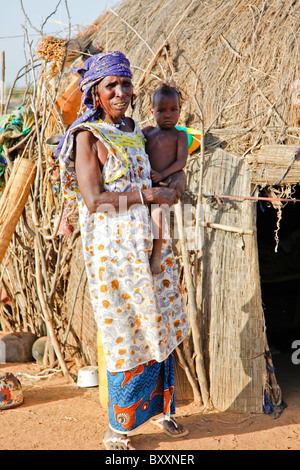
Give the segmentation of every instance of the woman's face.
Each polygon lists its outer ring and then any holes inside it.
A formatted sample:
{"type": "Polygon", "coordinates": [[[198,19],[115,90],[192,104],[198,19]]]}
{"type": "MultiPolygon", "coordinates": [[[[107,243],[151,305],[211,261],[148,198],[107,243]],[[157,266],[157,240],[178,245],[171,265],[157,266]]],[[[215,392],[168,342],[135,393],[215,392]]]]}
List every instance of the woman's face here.
{"type": "Polygon", "coordinates": [[[97,87],[97,91],[100,104],[103,109],[105,115],[104,118],[108,118],[113,121],[119,119],[124,115],[130,103],[133,92],[133,88],[131,80],[129,77],[107,76],[102,79],[97,87]]]}

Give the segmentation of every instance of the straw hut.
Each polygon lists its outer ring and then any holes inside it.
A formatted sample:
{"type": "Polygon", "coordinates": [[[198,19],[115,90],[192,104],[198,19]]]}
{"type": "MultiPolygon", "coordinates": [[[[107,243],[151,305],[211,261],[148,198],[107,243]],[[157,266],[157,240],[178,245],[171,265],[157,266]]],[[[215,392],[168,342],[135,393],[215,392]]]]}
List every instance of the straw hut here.
{"type": "MultiPolygon", "coordinates": [[[[297,296],[300,271],[295,259],[297,255],[297,215],[299,205],[286,202],[288,198],[300,199],[298,186],[300,171],[299,155],[296,151],[300,136],[299,26],[300,0],[266,2],[255,0],[250,4],[243,0],[232,0],[203,2],[199,0],[155,0],[151,2],[124,0],[70,40],[61,43],[64,71],[56,101],[55,122],[48,134],[60,132],[70,124],[79,110],[77,79],[68,75],[68,65],[100,51],[119,49],[129,57],[134,74],[135,107],[131,115],[143,125],[151,124],[150,107],[150,92],[162,81],[173,82],[180,88],[183,98],[180,125],[197,129],[201,132],[201,147],[189,156],[187,168],[187,188],[181,203],[176,209],[173,240],[191,323],[191,335],[177,351],[178,373],[185,379],[179,381],[179,393],[201,404],[219,409],[262,413],[267,398],[274,406],[281,405],[280,387],[273,372],[268,333],[286,325],[293,327],[299,323],[297,296]],[[283,318],[274,294],[285,290],[281,282],[288,282],[294,300],[289,302],[289,318],[283,318]]],[[[91,312],[79,241],[77,236],[64,260],[67,265],[58,303],[52,304],[61,314],[61,323],[55,317],[57,333],[61,340],[68,328],[68,341],[79,348],[82,361],[89,363],[96,360],[95,340],[96,334],[91,312]]],[[[52,63],[59,63],[46,47],[47,37],[40,48],[40,56],[52,63]]],[[[75,217],[68,209],[69,221],[75,217]]],[[[55,273],[55,262],[50,269],[55,273]]]]}

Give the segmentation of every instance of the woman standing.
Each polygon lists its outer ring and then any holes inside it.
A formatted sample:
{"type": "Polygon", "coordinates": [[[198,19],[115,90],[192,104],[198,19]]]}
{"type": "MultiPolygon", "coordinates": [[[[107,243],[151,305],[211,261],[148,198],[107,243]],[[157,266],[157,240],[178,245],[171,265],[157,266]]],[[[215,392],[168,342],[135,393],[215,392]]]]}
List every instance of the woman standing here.
{"type": "Polygon", "coordinates": [[[186,435],[187,431],[171,416],[175,414],[173,351],[189,332],[184,303],[180,291],[177,269],[173,257],[170,240],[166,236],[163,249],[161,274],[152,278],[149,262],[153,244],[148,206],[152,204],[164,204],[170,206],[176,203],[183,191],[185,179],[183,174],[177,174],[170,186],[152,188],[149,160],[144,148],[144,137],[136,122],[125,115],[133,95],[130,66],[129,62],[123,54],[115,51],[100,54],[90,57],[81,69],[75,69],[80,75],[79,87],[83,93],[83,103],[88,108],[85,114],[72,125],[60,143],[57,153],[60,159],[62,183],[66,197],[76,196],[78,204],[83,248],[91,299],[97,324],[100,330],[107,364],[110,428],[104,440],[107,449],[133,449],[128,436],[148,420],[155,418],[165,432],[175,437],[186,435]]]}

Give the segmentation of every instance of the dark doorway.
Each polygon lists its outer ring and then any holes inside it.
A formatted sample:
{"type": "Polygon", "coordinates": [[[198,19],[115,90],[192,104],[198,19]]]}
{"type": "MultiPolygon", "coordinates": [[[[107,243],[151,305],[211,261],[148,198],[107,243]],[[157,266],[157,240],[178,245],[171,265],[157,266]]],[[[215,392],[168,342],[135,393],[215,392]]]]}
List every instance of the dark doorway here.
{"type": "MultiPolygon", "coordinates": [[[[300,202],[294,202],[283,203],[280,220],[278,210],[270,202],[260,201],[257,204],[257,229],[262,299],[267,331],[267,337],[276,371],[276,377],[283,391],[297,388],[300,392],[300,365],[293,362],[295,355],[294,341],[300,340],[300,202]],[[276,243],[276,230],[280,242],[276,243]]],[[[300,186],[296,185],[292,197],[300,200],[300,186]]],[[[270,194],[262,191],[261,196],[270,196],[270,194]]],[[[300,352],[297,357],[300,358],[300,352]]]]}

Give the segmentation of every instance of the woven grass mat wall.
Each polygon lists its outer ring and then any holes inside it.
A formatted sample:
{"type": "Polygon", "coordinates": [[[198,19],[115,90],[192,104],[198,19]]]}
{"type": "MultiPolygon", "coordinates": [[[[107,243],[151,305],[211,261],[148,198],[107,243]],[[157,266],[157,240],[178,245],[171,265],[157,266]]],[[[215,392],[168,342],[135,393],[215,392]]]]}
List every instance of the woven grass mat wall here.
{"type": "MultiPolygon", "coordinates": [[[[263,403],[263,390],[266,382],[264,353],[265,349],[264,317],[261,300],[256,233],[255,205],[250,201],[230,201],[219,204],[206,199],[204,203],[204,221],[219,224],[226,229],[205,228],[201,270],[198,274],[198,303],[202,312],[202,328],[207,367],[209,374],[211,399],[214,406],[222,411],[229,408],[241,411],[261,412],[263,403]],[[245,230],[245,234],[227,230],[226,227],[245,230]]],[[[220,149],[207,156],[205,164],[205,175],[203,192],[210,194],[249,194],[251,185],[249,168],[246,162],[227,152],[220,149]]]]}

